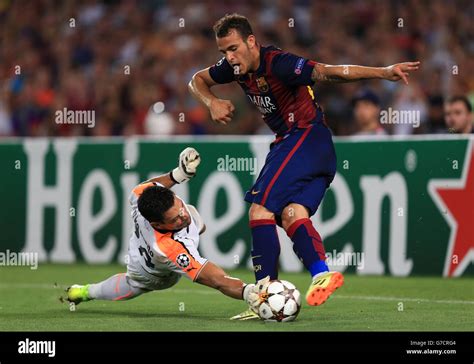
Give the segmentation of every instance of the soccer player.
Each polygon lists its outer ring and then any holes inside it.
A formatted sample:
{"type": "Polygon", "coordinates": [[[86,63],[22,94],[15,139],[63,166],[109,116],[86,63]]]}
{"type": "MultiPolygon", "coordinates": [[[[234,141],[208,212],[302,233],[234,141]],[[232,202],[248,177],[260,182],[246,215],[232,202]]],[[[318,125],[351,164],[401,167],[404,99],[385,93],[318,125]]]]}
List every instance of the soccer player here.
{"type": "Polygon", "coordinates": [[[242,88],[250,102],[258,108],[265,122],[275,134],[276,138],[272,143],[264,165],[253,187],[246,192],[245,200],[250,203],[249,216],[252,239],[252,260],[257,281],[268,275],[272,280],[278,277],[277,269],[280,251],[276,225],[282,226],[292,241],[294,250],[312,276],[312,281],[305,297],[309,305],[321,305],[343,282],[343,275],[337,272],[330,272],[325,262],[325,252],[321,238],[309,218],[315,213],[336,172],[336,157],[331,133],[325,122],[323,111],[315,101],[311,86],[316,82],[348,82],[366,79],[384,79],[394,81],[402,80],[408,83],[409,72],[418,69],[419,62],[398,63],[387,67],[367,67],[352,65],[328,65],[294,55],[273,46],[264,46],[258,43],[247,18],[237,14],[225,16],[216,22],[214,29],[218,49],[224,56],[214,65],[197,72],[189,83],[190,92],[208,108],[212,119],[224,125],[230,122],[235,108],[230,101],[219,98],[210,91],[214,85],[235,82],[242,88]]]}
{"type": "Polygon", "coordinates": [[[135,187],[132,192],[129,199],[132,209],[132,216],[134,223],[134,231],[131,235],[126,273],[119,273],[97,284],[73,285],[67,289],[67,301],[77,304],[95,299],[118,301],[129,300],[149,291],[166,289],[176,284],[183,275],[193,281],[213,288],[232,298],[245,300],[254,309],[259,302],[259,290],[255,284],[245,284],[239,279],[230,277],[219,267],[200,256],[198,251],[199,237],[205,230],[205,225],[195,207],[184,203],[170,188],[177,183],[184,183],[193,177],[200,162],[200,156],[194,148],[187,148],[180,153],[179,166],[167,174],[153,178],[135,187]]]}

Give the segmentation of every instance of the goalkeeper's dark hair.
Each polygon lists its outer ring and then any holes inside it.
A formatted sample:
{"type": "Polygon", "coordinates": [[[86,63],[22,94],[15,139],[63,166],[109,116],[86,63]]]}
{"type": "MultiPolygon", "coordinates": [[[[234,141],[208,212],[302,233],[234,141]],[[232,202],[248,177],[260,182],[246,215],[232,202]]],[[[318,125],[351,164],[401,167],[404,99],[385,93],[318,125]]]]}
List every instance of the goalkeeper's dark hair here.
{"type": "Polygon", "coordinates": [[[167,188],[160,186],[151,186],[146,188],[138,198],[138,209],[142,216],[144,216],[149,222],[153,222],[162,223],[164,219],[164,215],[174,204],[174,192],[167,188]]]}
{"type": "Polygon", "coordinates": [[[244,41],[247,40],[249,35],[253,35],[253,31],[250,24],[248,20],[245,16],[235,13],[231,14],[227,14],[223,17],[218,20],[213,27],[213,29],[217,38],[221,38],[226,37],[229,33],[231,29],[236,30],[241,36],[244,41]]]}

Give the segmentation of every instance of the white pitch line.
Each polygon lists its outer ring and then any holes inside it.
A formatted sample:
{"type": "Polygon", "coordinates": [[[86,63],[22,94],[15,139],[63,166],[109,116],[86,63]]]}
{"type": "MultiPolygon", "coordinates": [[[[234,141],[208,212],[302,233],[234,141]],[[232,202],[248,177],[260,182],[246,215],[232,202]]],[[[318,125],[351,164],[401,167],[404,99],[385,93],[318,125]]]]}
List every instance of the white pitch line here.
{"type": "MultiPolygon", "coordinates": [[[[336,294],[331,297],[342,299],[356,299],[372,301],[378,301],[415,302],[431,303],[440,304],[474,304],[474,301],[464,300],[436,300],[421,298],[416,298],[408,297],[404,298],[400,297],[374,296],[360,296],[344,295],[336,294]]],[[[207,295],[216,294],[212,291],[207,291],[187,289],[172,289],[173,292],[178,293],[182,293],[189,294],[194,293],[207,295]]]]}
{"type": "Polygon", "coordinates": [[[55,288],[53,284],[35,283],[0,283],[0,289],[3,288],[16,288],[37,289],[47,289],[60,288],[60,284],[59,286],[55,288]]]}
{"type": "MultiPolygon", "coordinates": [[[[375,296],[347,295],[336,294],[332,297],[340,299],[356,299],[360,300],[377,301],[416,302],[443,304],[466,304],[470,305],[474,304],[474,301],[468,300],[436,300],[423,298],[403,297],[375,296]]],[[[38,289],[60,289],[68,285],[60,284],[56,287],[52,284],[36,283],[38,284],[18,283],[0,283],[0,288],[15,288],[38,289]]],[[[166,291],[181,294],[188,294],[211,295],[217,294],[212,290],[193,289],[181,288],[173,288],[165,290],[166,291]]]]}
{"type": "Polygon", "coordinates": [[[441,304],[474,304],[474,301],[464,300],[435,300],[422,298],[402,297],[397,297],[375,296],[364,296],[342,295],[336,295],[332,296],[336,298],[349,299],[355,299],[375,301],[391,301],[404,302],[402,301],[415,302],[434,303],[441,304]]]}

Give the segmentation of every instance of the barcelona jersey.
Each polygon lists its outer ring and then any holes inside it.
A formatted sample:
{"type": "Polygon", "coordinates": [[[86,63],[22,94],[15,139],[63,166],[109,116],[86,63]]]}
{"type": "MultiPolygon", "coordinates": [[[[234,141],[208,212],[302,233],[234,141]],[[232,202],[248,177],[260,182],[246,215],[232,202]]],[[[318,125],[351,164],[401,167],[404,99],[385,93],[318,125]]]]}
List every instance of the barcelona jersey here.
{"type": "Polygon", "coordinates": [[[312,86],[311,74],[316,62],[291,54],[273,46],[260,47],[260,65],[254,73],[243,75],[235,74],[233,67],[229,64],[225,57],[209,68],[210,75],[216,83],[223,84],[236,81],[244,91],[249,101],[258,108],[265,122],[277,136],[281,136],[290,131],[293,127],[306,128],[318,120],[323,120],[323,112],[315,101],[312,86]]]}

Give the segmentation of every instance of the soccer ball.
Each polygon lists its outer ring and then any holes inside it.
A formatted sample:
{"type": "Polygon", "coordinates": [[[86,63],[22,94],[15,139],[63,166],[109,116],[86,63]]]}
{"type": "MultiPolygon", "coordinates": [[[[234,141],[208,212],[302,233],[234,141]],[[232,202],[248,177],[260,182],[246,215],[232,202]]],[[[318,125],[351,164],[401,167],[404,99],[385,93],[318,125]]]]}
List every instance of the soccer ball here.
{"type": "Polygon", "coordinates": [[[283,280],[273,280],[266,284],[262,289],[264,301],[259,305],[258,314],[262,320],[272,322],[284,322],[293,321],[297,316],[301,307],[301,295],[297,288],[290,282],[283,280]]]}

